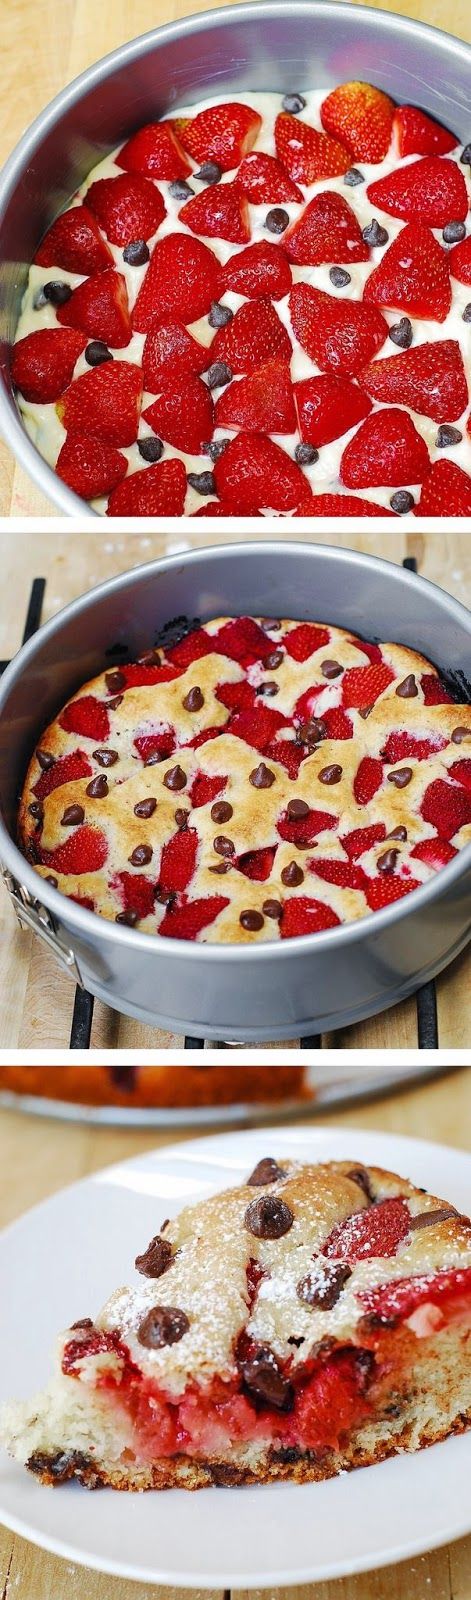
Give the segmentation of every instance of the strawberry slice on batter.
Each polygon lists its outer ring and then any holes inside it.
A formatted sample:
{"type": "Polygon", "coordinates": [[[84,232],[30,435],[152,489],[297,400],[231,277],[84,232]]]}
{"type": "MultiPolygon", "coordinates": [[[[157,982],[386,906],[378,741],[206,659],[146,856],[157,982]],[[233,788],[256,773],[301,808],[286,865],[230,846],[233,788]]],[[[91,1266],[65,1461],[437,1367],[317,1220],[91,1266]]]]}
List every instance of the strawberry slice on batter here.
{"type": "Polygon", "coordinates": [[[292,434],[296,429],[296,415],[289,369],[286,362],[274,359],[249,375],[229,384],[216,403],[215,422],[218,427],[240,428],[261,433],[292,434]]]}
{"type": "Polygon", "coordinates": [[[302,440],[317,447],[327,444],[355,426],[369,414],[372,404],[357,385],[329,373],[305,379],[295,384],[294,395],[298,418],[299,430],[302,440]]]}
{"type": "Polygon", "coordinates": [[[34,258],[36,264],[46,267],[57,267],[63,270],[82,275],[91,275],[113,264],[113,257],[88,206],[84,204],[72,207],[57,218],[46,232],[34,258]]]}
{"type": "Polygon", "coordinates": [[[310,515],[356,517],[390,517],[394,516],[394,512],[371,501],[356,496],[338,493],[314,494],[310,515]]]}
{"type": "Polygon", "coordinates": [[[437,838],[425,839],[416,844],[410,852],[411,858],[418,859],[437,871],[449,863],[459,853],[448,841],[437,838]]]}
{"type": "Polygon", "coordinates": [[[150,178],[170,181],[186,177],[190,174],[191,168],[177,135],[175,126],[169,119],[161,122],[148,124],[141,128],[125,143],[116,159],[116,164],[127,171],[145,175],[150,178]]]}
{"type": "Polygon", "coordinates": [[[185,469],[181,459],[174,458],[165,460],[142,471],[131,473],[112,493],[108,501],[107,516],[146,516],[183,516],[187,485],[185,469]]]}
{"type": "Polygon", "coordinates": [[[401,158],[414,154],[425,156],[439,156],[447,154],[458,145],[458,140],[452,133],[417,107],[405,105],[398,108],[394,115],[393,128],[397,143],[398,153],[401,158]]]}
{"type": "Polygon", "coordinates": [[[420,497],[415,509],[415,516],[471,516],[471,476],[455,463],[450,461],[434,461],[422,487],[420,497]]]}
{"type": "Polygon", "coordinates": [[[195,234],[223,239],[236,244],[244,244],[250,240],[249,212],[247,199],[236,181],[225,184],[214,184],[197,194],[183,206],[180,212],[180,219],[195,234]]]}
{"type": "Polygon", "coordinates": [[[127,174],[96,181],[87,192],[87,203],[110,242],[123,247],[136,240],[147,240],[157,231],[166,214],[165,206],[161,193],[155,184],[139,174],[127,174]]]}
{"type": "Polygon", "coordinates": [[[365,892],[370,911],[379,911],[403,898],[420,886],[420,881],[413,878],[401,878],[392,873],[383,874],[379,876],[366,879],[365,892]]]}
{"type": "Polygon", "coordinates": [[[356,301],[344,301],[325,292],[310,284],[298,283],[292,288],[289,304],[293,331],[301,346],[322,370],[349,377],[357,375],[383,345],[388,333],[387,323],[375,307],[356,301]]]}
{"type": "Polygon", "coordinates": [[[376,163],[381,162],[387,154],[391,140],[395,105],[387,94],[370,84],[359,81],[351,81],[335,87],[322,103],[320,110],[322,126],[330,136],[341,141],[355,160],[376,163]]]}
{"type": "Polygon", "coordinates": [[[91,500],[97,497],[109,494],[126,476],[128,464],[126,459],[116,448],[86,434],[73,434],[67,436],[59,453],[55,469],[58,476],[77,494],[85,499],[91,500]]]}
{"type": "Polygon", "coordinates": [[[40,850],[39,857],[41,864],[58,873],[76,876],[99,871],[105,863],[108,853],[108,842],[104,834],[97,828],[86,824],[77,828],[53,851],[40,850]]]}
{"type": "Polygon", "coordinates": [[[27,335],[14,344],[11,353],[11,371],[13,382],[26,400],[35,403],[46,404],[56,400],[61,396],[71,382],[75,365],[87,342],[83,334],[71,329],[49,329],[44,328],[27,335]]]}
{"type": "Polygon", "coordinates": [[[244,158],[238,170],[237,179],[240,187],[252,204],[266,204],[273,206],[288,202],[302,202],[303,198],[302,192],[289,176],[277,158],[263,152],[253,152],[244,158]]]}
{"type": "Polygon", "coordinates": [[[448,259],[449,269],[453,277],[465,285],[471,285],[471,235],[468,235],[465,239],[455,245],[449,253],[448,259]]]}
{"type": "Polygon", "coordinates": [[[330,906],[321,901],[304,895],[290,897],[285,901],[280,926],[280,937],[284,939],[320,932],[340,925],[340,919],[330,906]]]}
{"type": "Polygon", "coordinates": [[[345,145],[321,132],[289,113],[282,112],[276,117],[275,128],[276,155],[292,180],[310,185],[322,179],[335,177],[346,172],[350,164],[350,154],[345,145]]]}
{"type": "Polygon", "coordinates": [[[406,412],[399,408],[384,408],[368,416],[344,450],[340,467],[340,479],[347,487],[353,489],[385,485],[394,486],[423,482],[430,468],[430,458],[426,444],[406,412]]]}
{"type": "Polygon", "coordinates": [[[184,324],[191,323],[209,312],[212,301],[218,297],[219,262],[208,246],[185,233],[174,233],[167,235],[156,243],[132,313],[132,323],[135,331],[145,332],[164,321],[176,319],[184,324]]]}
{"type": "Polygon", "coordinates": [[[345,263],[367,261],[370,253],[368,245],[364,241],[358,220],[343,196],[328,190],[314,197],[284,235],[284,247],[290,261],[298,265],[319,265],[325,263],[345,263]]]}
{"type": "Polygon", "coordinates": [[[234,863],[238,871],[251,880],[264,882],[271,876],[274,860],[278,846],[274,846],[246,852],[238,857],[234,863]]]}
{"type": "Polygon", "coordinates": [[[434,827],[440,839],[450,842],[461,828],[471,823],[471,794],[461,785],[437,778],[426,789],[420,809],[422,817],[434,827]]]}
{"type": "Polygon", "coordinates": [[[53,765],[42,771],[39,778],[33,788],[33,792],[39,800],[43,800],[58,787],[61,787],[69,782],[73,782],[85,776],[91,776],[93,768],[89,759],[82,751],[78,750],[56,760],[53,765]]]}
{"type": "Polygon", "coordinates": [[[159,934],[171,938],[177,938],[192,941],[197,939],[198,935],[205,928],[214,922],[216,918],[230,902],[225,896],[215,895],[181,904],[172,905],[167,909],[159,927],[159,934]]]}
{"type": "Polygon", "coordinates": [[[250,515],[253,510],[270,509],[277,511],[291,511],[306,499],[306,480],[301,470],[289,455],[268,437],[259,434],[241,431],[230,443],[215,464],[214,473],[218,496],[229,504],[234,504],[239,513],[250,515]]]}
{"type": "Polygon", "coordinates": [[[207,368],[210,358],[207,348],[191,335],[181,322],[175,321],[165,321],[147,334],[144,345],[142,360],[143,382],[145,390],[157,394],[163,389],[170,389],[181,380],[192,374],[200,374],[207,368]]]}
{"type": "Polygon", "coordinates": [[[77,286],[65,304],[57,309],[57,317],[62,326],[75,327],[87,334],[93,340],[99,340],[114,348],[123,348],[129,344],[131,336],[131,324],[125,278],[112,267],[84,280],[77,286]]]}
{"type": "Polygon", "coordinates": [[[355,829],[341,837],[341,843],[351,862],[359,859],[378,843],[382,843],[386,837],[386,826],[382,823],[375,823],[368,827],[355,829]]]}
{"type": "Polygon", "coordinates": [[[327,646],[330,638],[330,633],[328,628],[309,623],[302,623],[287,632],[284,639],[286,651],[290,657],[298,662],[302,662],[308,659],[318,650],[327,646]]]}
{"type": "Polygon", "coordinates": [[[197,809],[204,805],[212,803],[225,790],[228,780],[226,776],[209,775],[199,771],[194,777],[187,794],[193,809],[197,809]]]}
{"type": "Polygon", "coordinates": [[[290,815],[289,807],[279,818],[276,825],[279,837],[303,850],[308,847],[317,837],[319,833],[338,828],[338,817],[324,811],[308,807],[306,813],[300,816],[290,815]]]}
{"type": "Polygon", "coordinates": [[[182,452],[198,455],[202,453],[203,443],[212,437],[214,422],[214,408],[209,389],[197,375],[189,373],[166,390],[143,411],[143,418],[157,435],[182,452]]]}
{"type": "Polygon", "coordinates": [[[220,293],[230,290],[249,299],[269,298],[277,300],[283,298],[290,291],[292,280],[291,270],[282,246],[272,244],[267,241],[261,240],[232,256],[221,270],[221,278],[220,293]]]}
{"type": "Polygon", "coordinates": [[[408,312],[411,316],[443,322],[449,313],[452,302],[449,258],[429,227],[421,220],[407,223],[385,252],[377,267],[373,269],[364,287],[363,302],[408,312]]]}
{"type": "Polygon", "coordinates": [[[377,758],[366,756],[360,760],[354,779],[353,786],[354,797],[358,806],[367,806],[383,783],[383,769],[382,762],[377,758]]]}
{"type": "Polygon", "coordinates": [[[373,705],[394,679],[394,673],[386,662],[381,661],[365,667],[348,668],[345,672],[342,679],[342,698],[344,706],[352,708],[361,708],[373,705]]]}
{"type": "Polygon", "coordinates": [[[437,156],[429,156],[403,167],[370,184],[367,189],[367,197],[373,204],[392,216],[411,223],[419,216],[423,223],[433,228],[443,228],[449,221],[465,221],[468,211],[468,197],[464,176],[456,162],[437,156]]]}
{"type": "Polygon", "coordinates": [[[322,1249],[322,1254],[330,1259],[342,1259],[353,1263],[376,1257],[390,1258],[396,1255],[400,1245],[404,1243],[410,1233],[411,1215],[405,1200],[401,1197],[391,1197],[354,1213],[332,1230],[322,1249]]]}
{"type": "Polygon", "coordinates": [[[232,374],[250,374],[270,360],[278,358],[290,362],[292,351],[291,342],[287,331],[268,297],[262,297],[254,301],[249,301],[241,305],[228,325],[219,329],[211,345],[211,362],[226,362],[232,374]]]}
{"type": "Polygon", "coordinates": [[[140,367],[122,360],[114,362],[107,362],[75,379],[66,390],[57,404],[58,415],[67,432],[81,435],[86,434],[116,448],[130,446],[137,439],[142,391],[142,375],[140,367]]]}
{"type": "Polygon", "coordinates": [[[62,711],[58,720],[62,730],[98,741],[101,745],[108,739],[110,731],[110,722],[106,704],[92,695],[84,695],[79,698],[71,701],[62,711]]]}
{"type": "Polygon", "coordinates": [[[372,398],[384,403],[391,402],[405,406],[438,422],[455,421],[461,416],[468,403],[468,387],[460,345],[456,339],[432,341],[372,363],[359,374],[359,385],[372,398]]]}
{"type": "Polygon", "coordinates": [[[164,844],[161,857],[159,876],[159,887],[166,892],[181,892],[186,889],[190,882],[195,868],[199,842],[197,830],[188,827],[178,831],[164,844]]]}
{"type": "Polygon", "coordinates": [[[262,125],[262,117],[247,104],[228,101],[202,111],[186,123],[181,136],[184,147],[195,161],[201,163],[214,162],[225,172],[237,166],[252,148],[262,125]]]}

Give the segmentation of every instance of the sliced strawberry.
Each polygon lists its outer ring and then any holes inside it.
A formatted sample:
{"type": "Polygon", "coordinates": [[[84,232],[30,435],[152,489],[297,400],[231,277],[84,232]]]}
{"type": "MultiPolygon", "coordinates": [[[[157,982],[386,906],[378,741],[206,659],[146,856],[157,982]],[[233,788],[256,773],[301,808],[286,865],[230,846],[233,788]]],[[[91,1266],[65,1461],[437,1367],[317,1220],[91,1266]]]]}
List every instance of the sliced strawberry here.
{"type": "Polygon", "coordinates": [[[357,374],[382,346],[388,333],[386,321],[376,309],[360,302],[344,301],[332,296],[310,284],[298,283],[293,287],[290,297],[290,311],[293,330],[300,344],[321,369],[350,377],[357,374]]]}
{"type": "Polygon", "coordinates": [[[169,682],[182,675],[177,668],[169,665],[148,665],[137,663],[132,663],[119,668],[119,672],[125,680],[125,688],[144,686],[148,684],[169,682]]]}
{"type": "Polygon", "coordinates": [[[277,300],[289,293],[292,281],[291,270],[282,247],[262,240],[233,255],[221,269],[221,293],[229,290],[251,299],[268,298],[277,300]]]}
{"type": "Polygon", "coordinates": [[[257,661],[263,661],[271,652],[273,648],[272,641],[267,637],[267,633],[251,617],[239,617],[224,624],[213,637],[213,648],[219,653],[225,655],[246,667],[257,661]]]}
{"type": "Polygon", "coordinates": [[[353,1214],[332,1229],[322,1249],[322,1254],[330,1259],[343,1259],[353,1263],[374,1257],[389,1258],[395,1256],[400,1246],[410,1234],[411,1215],[405,1199],[398,1196],[380,1201],[353,1214]]]}
{"type": "Polygon", "coordinates": [[[78,750],[55,761],[52,766],[42,771],[39,778],[33,788],[33,792],[39,800],[43,799],[58,787],[86,776],[90,776],[93,770],[92,766],[88,758],[82,751],[78,750]]]}
{"type": "Polygon", "coordinates": [[[219,914],[230,903],[226,897],[216,895],[188,902],[182,905],[174,905],[167,909],[159,927],[159,934],[172,938],[195,940],[200,932],[214,921],[219,914]]]}
{"type": "Polygon", "coordinates": [[[439,422],[457,420],[468,404],[468,388],[460,346],[455,339],[427,343],[370,364],[359,376],[359,384],[372,398],[385,402],[398,403],[439,422]]]}
{"type": "Polygon", "coordinates": [[[424,698],[424,702],[426,706],[448,703],[453,703],[451,695],[436,674],[421,674],[420,683],[424,698]]]}
{"type": "Polygon", "coordinates": [[[430,784],[425,792],[420,810],[422,817],[434,827],[440,839],[450,841],[460,829],[471,822],[471,795],[462,786],[437,778],[430,784]]]}
{"type": "Polygon", "coordinates": [[[371,409],[371,403],[356,385],[343,378],[338,378],[328,373],[303,380],[294,386],[294,395],[298,415],[299,429],[302,440],[317,447],[324,445],[339,437],[364,419],[371,409]]]}
{"type": "Polygon", "coordinates": [[[381,760],[365,755],[360,761],[353,783],[353,791],[357,805],[362,806],[367,805],[381,786],[383,779],[383,770],[381,760]]]}
{"type": "Polygon", "coordinates": [[[59,724],[64,731],[75,733],[81,736],[96,740],[101,744],[108,739],[110,731],[110,724],[108,712],[104,703],[92,695],[85,695],[69,703],[61,713],[59,717],[59,724]]]}
{"type": "Polygon", "coordinates": [[[348,640],[348,642],[356,647],[362,654],[366,655],[371,664],[381,664],[383,659],[380,645],[361,639],[357,636],[348,640]]]}
{"type": "Polygon", "coordinates": [[[256,706],[256,693],[255,688],[251,686],[245,677],[242,681],[220,683],[216,690],[216,698],[229,709],[245,709],[256,706]]]}
{"type": "Polygon", "coordinates": [[[286,810],[277,821],[277,832],[282,839],[302,849],[306,848],[316,839],[318,834],[326,830],[331,830],[336,828],[338,824],[338,818],[329,813],[320,810],[310,809],[308,813],[301,817],[291,818],[286,810]]]}
{"type": "MultiPolygon", "coordinates": [[[[229,518],[238,515],[235,505],[221,501],[211,500],[204,503],[198,510],[191,513],[192,517],[202,518],[207,517],[229,518]]],[[[244,515],[249,515],[253,517],[259,517],[263,514],[258,510],[251,509],[250,511],[245,510],[244,515]]]]}
{"type": "Polygon", "coordinates": [[[392,511],[373,502],[352,495],[330,493],[332,494],[316,494],[313,498],[312,515],[324,516],[371,517],[391,517],[395,515],[392,511]]]}
{"type": "Polygon", "coordinates": [[[287,201],[302,202],[303,198],[302,192],[292,181],[279,161],[274,157],[262,152],[252,152],[242,162],[237,175],[238,184],[252,204],[267,204],[273,207],[287,201]]]}
{"type": "Polygon", "coordinates": [[[187,742],[189,748],[197,749],[202,745],[207,742],[220,737],[221,733],[221,726],[213,726],[203,730],[193,738],[187,742]]]}
{"type": "Polygon", "coordinates": [[[358,1296],[364,1311],[376,1320],[389,1326],[397,1320],[407,1319],[422,1305],[440,1307],[454,1301],[468,1310],[471,1285],[471,1267],[445,1269],[437,1272],[430,1271],[407,1278],[397,1279],[362,1291],[358,1296]]]}
{"type": "Polygon", "coordinates": [[[108,502],[107,516],[183,516],[187,484],[185,469],[181,460],[173,458],[129,475],[124,482],[113,491],[108,502]]]}
{"type": "Polygon", "coordinates": [[[68,897],[84,909],[94,912],[95,908],[95,902],[90,896],[82,896],[78,894],[72,894],[68,897]]]}
{"type": "Polygon", "coordinates": [[[355,829],[342,837],[341,842],[350,860],[356,860],[371,849],[375,844],[383,842],[386,837],[386,826],[382,823],[376,823],[368,827],[355,829]]]}
{"type": "Polygon", "coordinates": [[[275,856],[278,847],[276,846],[246,852],[237,858],[235,864],[238,871],[248,878],[255,881],[266,881],[271,875],[275,856]]]}
{"type": "Polygon", "coordinates": [[[292,349],[288,333],[268,298],[260,298],[256,302],[250,301],[240,306],[231,322],[217,332],[211,347],[211,360],[226,362],[234,374],[250,374],[270,360],[277,358],[290,362],[292,349]]]}
{"type": "Polygon", "coordinates": [[[280,935],[282,939],[315,933],[340,925],[340,919],[334,911],[324,902],[303,895],[288,898],[285,902],[280,927],[280,935]]]}
{"type": "Polygon", "coordinates": [[[108,444],[123,447],[131,445],[137,438],[142,387],[142,375],[139,367],[121,360],[114,362],[107,362],[77,378],[65,392],[57,407],[59,417],[66,431],[75,434],[87,434],[108,444]]]}
{"type": "Polygon", "coordinates": [[[125,278],[112,267],[82,281],[72,293],[66,303],[57,310],[58,321],[64,326],[78,328],[91,338],[99,340],[112,347],[119,348],[127,346],[131,337],[131,326],[125,278]]]}
{"type": "Polygon", "coordinates": [[[369,257],[369,247],[364,241],[358,220],[345,199],[337,193],[326,190],[314,197],[284,236],[284,244],[289,260],[298,265],[319,265],[323,263],[337,263],[367,261],[369,257]]]}
{"type": "Polygon", "coordinates": [[[165,322],[147,334],[144,345],[142,363],[144,389],[153,393],[160,393],[162,389],[171,388],[181,380],[191,374],[200,374],[209,365],[208,349],[197,341],[180,322],[165,322]]]}
{"type": "Polygon", "coordinates": [[[366,879],[365,892],[369,908],[373,911],[378,911],[404,897],[420,886],[420,880],[400,878],[391,873],[384,873],[375,877],[366,879]]]}
{"type": "Polygon", "coordinates": [[[223,792],[227,785],[228,777],[210,776],[202,772],[196,774],[187,795],[194,810],[204,805],[211,803],[223,792]]]}
{"type": "Polygon", "coordinates": [[[307,864],[310,872],[318,876],[325,881],[343,888],[363,890],[365,881],[365,876],[362,869],[340,859],[322,860],[315,857],[309,860],[307,864]]]}
{"type": "Polygon", "coordinates": [[[182,144],[196,162],[214,161],[224,172],[236,167],[252,148],[262,125],[262,118],[250,106],[237,102],[228,101],[202,111],[187,123],[182,134],[182,144]]]}
{"type": "Polygon", "coordinates": [[[108,843],[104,834],[97,828],[85,824],[75,829],[62,844],[52,851],[40,850],[40,862],[54,871],[75,876],[100,870],[106,861],[108,852],[108,843]]]}
{"type": "Polygon", "coordinates": [[[310,185],[322,179],[334,177],[345,173],[350,164],[350,154],[344,145],[320,132],[296,116],[282,112],[277,116],[275,124],[275,141],[277,157],[292,179],[310,185]]]}
{"type": "Polygon", "coordinates": [[[447,739],[436,734],[432,737],[420,739],[407,732],[393,732],[388,737],[382,749],[382,758],[388,763],[395,764],[409,758],[419,761],[426,760],[435,753],[446,747],[447,739]]]}
{"type": "Polygon", "coordinates": [[[289,369],[286,362],[274,359],[251,374],[229,384],[216,403],[215,424],[220,427],[237,427],[261,433],[292,434],[296,429],[296,415],[289,369]]]}
{"type": "Polygon", "coordinates": [[[66,211],[55,220],[45,235],[34,258],[35,263],[47,267],[57,267],[69,272],[86,275],[93,274],[113,264],[112,255],[102,237],[94,217],[85,205],[79,205],[66,211]]]}
{"type": "Polygon", "coordinates": [[[329,737],[335,739],[350,739],[353,735],[353,726],[351,721],[345,713],[343,709],[339,707],[330,707],[322,715],[322,720],[325,724],[327,731],[329,737]]]}
{"type": "Polygon", "coordinates": [[[13,382],[27,401],[43,404],[57,400],[70,383],[76,362],[87,342],[83,335],[72,330],[48,329],[44,328],[26,336],[13,345],[11,356],[11,370],[13,382]]]}
{"type": "Polygon", "coordinates": [[[398,153],[401,158],[412,154],[444,156],[457,146],[458,141],[454,135],[417,107],[405,105],[398,108],[395,113],[393,126],[398,148],[398,153]]]}
{"type": "Polygon", "coordinates": [[[240,432],[226,448],[215,464],[214,471],[218,495],[228,503],[236,504],[239,514],[251,514],[253,509],[271,509],[275,511],[290,511],[301,503],[305,497],[306,481],[300,468],[282,449],[269,438],[256,433],[240,432]]]}
{"type": "Polygon", "coordinates": [[[449,769],[449,775],[461,784],[465,789],[471,790],[471,758],[464,757],[453,763],[449,769]]]}
{"type": "Polygon", "coordinates": [[[212,437],[214,422],[214,409],[209,389],[198,376],[189,373],[164,392],[143,411],[143,417],[156,434],[176,448],[189,454],[200,454],[204,442],[212,437]]]}
{"type": "Polygon", "coordinates": [[[153,912],[156,889],[155,880],[143,875],[124,871],[117,874],[111,881],[110,887],[119,892],[124,910],[134,913],[140,921],[153,912]]]}
{"type": "Polygon", "coordinates": [[[289,778],[293,780],[297,778],[301,764],[306,759],[307,751],[293,740],[280,737],[272,740],[267,745],[264,753],[267,758],[276,761],[286,769],[289,778]]]}
{"type": "Polygon", "coordinates": [[[227,729],[230,734],[239,738],[252,747],[264,753],[269,742],[274,739],[280,727],[285,725],[286,719],[279,713],[266,705],[258,705],[252,709],[242,710],[234,713],[231,717],[227,729]]]}
{"type": "Polygon", "coordinates": [[[188,827],[178,831],[164,844],[161,857],[159,880],[159,887],[166,891],[181,892],[186,889],[191,880],[195,867],[199,841],[197,830],[188,827]]]}
{"type": "Polygon", "coordinates": [[[419,516],[471,516],[471,476],[455,463],[450,461],[435,461],[422,487],[420,497],[415,509],[415,514],[419,516]]]}
{"type": "Polygon", "coordinates": [[[448,255],[448,263],[449,269],[453,277],[466,285],[471,285],[471,235],[468,235],[464,240],[455,245],[448,255]]]}
{"type": "Polygon", "coordinates": [[[166,236],[156,244],[133,310],[132,319],[134,331],[145,332],[163,321],[176,319],[185,324],[193,322],[209,312],[212,301],[217,298],[218,288],[219,262],[208,246],[184,233],[174,233],[166,236]]]}
{"type": "Polygon", "coordinates": [[[138,174],[128,174],[94,182],[87,192],[87,203],[110,241],[117,245],[124,246],[136,240],[147,240],[156,232],[166,214],[163,198],[155,184],[138,174]]]}
{"type": "Polygon", "coordinates": [[[444,321],[451,307],[451,290],[449,278],[449,259],[429,228],[420,220],[406,225],[384,254],[379,264],[371,273],[364,287],[364,302],[406,311],[416,317],[444,321]]]}
{"type": "Polygon", "coordinates": [[[161,760],[168,758],[174,752],[176,745],[176,736],[175,731],[172,727],[168,728],[158,733],[137,736],[134,740],[134,746],[144,764],[154,755],[158,755],[161,760]]]}
{"type": "Polygon", "coordinates": [[[456,162],[430,155],[402,168],[397,168],[386,176],[370,184],[367,189],[367,197],[373,204],[389,214],[408,222],[420,216],[422,222],[434,228],[442,228],[451,220],[458,221],[467,219],[468,201],[465,179],[456,162]]]}
{"type": "Polygon", "coordinates": [[[330,638],[330,629],[310,623],[302,623],[287,632],[284,639],[287,654],[293,659],[299,662],[303,662],[310,658],[316,651],[327,646],[330,638]]]}
{"type": "Polygon", "coordinates": [[[174,665],[184,670],[194,661],[200,659],[214,650],[213,638],[202,628],[195,628],[183,637],[178,644],[169,647],[166,651],[167,659],[174,665]]]}
{"type": "Polygon", "coordinates": [[[349,488],[372,487],[382,485],[394,486],[422,482],[429,470],[430,460],[427,446],[406,412],[398,408],[384,408],[378,412],[372,413],[362,424],[343,452],[340,468],[340,480],[349,488]]]}
{"type": "Polygon", "coordinates": [[[342,678],[342,697],[344,706],[354,708],[361,708],[372,705],[394,679],[394,673],[385,661],[364,666],[347,669],[342,678]]]}
{"type": "MultiPolygon", "coordinates": [[[[311,718],[311,716],[316,716],[316,702],[319,696],[324,692],[325,683],[320,683],[311,685],[299,696],[295,704],[294,711],[294,717],[296,724],[303,723],[311,718]]],[[[305,659],[309,659],[310,647],[308,639],[307,644],[307,649],[308,653],[305,659]]],[[[303,649],[304,643],[301,636],[300,643],[300,648],[303,649]]],[[[286,633],[285,638],[287,641],[290,635],[286,633]]],[[[310,628],[309,624],[300,626],[310,628]]],[[[295,641],[295,652],[297,647],[297,642],[295,641]]],[[[295,628],[294,632],[299,631],[295,628]]],[[[296,655],[292,658],[296,659],[296,655]]]]}
{"type": "Polygon", "coordinates": [[[341,140],[355,160],[375,163],[382,162],[388,151],[392,134],[394,107],[392,100],[382,91],[368,83],[352,81],[336,87],[321,104],[320,113],[322,125],[328,134],[337,139],[341,140]]]}
{"type": "Polygon", "coordinates": [[[191,168],[177,136],[174,125],[169,121],[165,120],[161,122],[148,124],[141,128],[125,143],[116,159],[116,164],[127,171],[146,175],[150,178],[172,180],[188,176],[191,168]]]}
{"type": "Polygon", "coordinates": [[[412,858],[417,858],[435,870],[438,870],[448,864],[458,854],[457,850],[446,841],[438,838],[428,838],[414,846],[410,853],[412,858]]]}
{"type": "Polygon", "coordinates": [[[250,232],[248,202],[236,181],[225,184],[215,184],[203,189],[182,207],[179,215],[181,220],[193,233],[207,237],[221,238],[237,244],[247,243],[250,239],[250,232]]]}
{"type": "Polygon", "coordinates": [[[72,434],[67,436],[61,449],[55,467],[56,474],[76,493],[86,500],[110,493],[126,475],[128,464],[126,458],[115,448],[87,435],[72,434]]]}

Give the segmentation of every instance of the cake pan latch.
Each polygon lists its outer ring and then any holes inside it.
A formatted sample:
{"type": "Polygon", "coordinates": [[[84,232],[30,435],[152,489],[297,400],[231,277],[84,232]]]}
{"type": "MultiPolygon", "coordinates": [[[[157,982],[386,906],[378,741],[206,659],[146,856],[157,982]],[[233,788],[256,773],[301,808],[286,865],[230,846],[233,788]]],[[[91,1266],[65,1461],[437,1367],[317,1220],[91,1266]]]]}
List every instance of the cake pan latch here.
{"type": "Polygon", "coordinates": [[[60,942],[53,917],[47,908],[24,887],[7,869],[2,867],[1,871],[18,921],[22,928],[30,929],[39,936],[51,951],[59,965],[71,976],[74,982],[83,988],[84,982],[73,950],[60,942]]]}

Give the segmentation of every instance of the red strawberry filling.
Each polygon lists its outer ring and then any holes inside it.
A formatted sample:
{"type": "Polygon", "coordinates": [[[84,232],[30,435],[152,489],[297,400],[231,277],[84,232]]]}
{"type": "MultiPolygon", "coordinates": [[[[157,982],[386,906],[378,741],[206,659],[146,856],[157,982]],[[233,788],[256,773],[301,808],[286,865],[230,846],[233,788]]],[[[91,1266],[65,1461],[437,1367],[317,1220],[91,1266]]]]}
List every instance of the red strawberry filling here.
{"type": "Polygon", "coordinates": [[[78,826],[64,842],[51,852],[41,848],[39,855],[40,863],[56,872],[74,875],[97,872],[102,868],[106,861],[108,852],[108,843],[104,833],[91,825],[78,826]]]}
{"type": "Polygon", "coordinates": [[[355,1213],[333,1229],[322,1249],[322,1254],[333,1259],[342,1259],[352,1263],[375,1257],[393,1257],[410,1232],[410,1210],[402,1196],[384,1200],[355,1213]]]}
{"type": "Polygon", "coordinates": [[[306,813],[298,817],[291,815],[288,810],[280,817],[277,823],[277,831],[282,839],[302,849],[307,848],[322,831],[338,828],[338,817],[324,811],[307,808],[306,813]]]}
{"type": "Polygon", "coordinates": [[[36,783],[33,787],[33,791],[38,800],[43,800],[58,787],[86,776],[90,776],[93,770],[90,760],[82,751],[78,750],[58,759],[54,764],[42,771],[36,783]]]}
{"type": "Polygon", "coordinates": [[[105,704],[91,695],[85,695],[69,703],[59,716],[59,724],[64,731],[76,733],[81,736],[103,742],[108,739],[110,731],[110,724],[109,715],[105,704]]]}

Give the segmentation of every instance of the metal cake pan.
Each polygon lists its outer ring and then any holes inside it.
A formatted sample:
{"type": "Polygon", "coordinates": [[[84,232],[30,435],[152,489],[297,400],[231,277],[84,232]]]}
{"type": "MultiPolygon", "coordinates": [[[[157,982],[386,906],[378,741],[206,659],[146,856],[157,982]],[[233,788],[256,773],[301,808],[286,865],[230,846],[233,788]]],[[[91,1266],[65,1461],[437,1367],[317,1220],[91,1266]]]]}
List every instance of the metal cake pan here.
{"type": "Polygon", "coordinates": [[[321,0],[257,0],[180,19],[126,44],[88,69],[51,102],[27,131],[9,159],[0,178],[0,430],[15,456],[47,498],[68,515],[95,517],[95,512],[59,480],[27,436],[14,401],[9,371],[9,349],[16,327],[30,263],[42,234],[92,168],[136,127],[212,93],[240,95],[258,87],[286,92],[295,89],[331,87],[352,77],[370,81],[389,92],[395,100],[416,104],[451,127],[463,142],[469,137],[469,88],[471,72],[471,48],[451,35],[390,12],[321,0]]]}
{"type": "Polygon", "coordinates": [[[469,676],[471,657],[471,613],[442,590],[403,568],[364,554],[310,544],[271,541],[200,550],[151,563],[123,574],[80,597],[51,620],[20,651],[4,675],[0,689],[0,858],[20,919],[38,932],[73,977],[112,1007],[179,1034],[255,1042],[288,1038],[339,1028],[393,1005],[438,973],[464,947],[471,933],[471,846],[413,894],[382,911],[324,933],[254,946],[191,944],[143,934],[86,912],[39,877],[14,844],[17,798],[32,749],[47,723],[82,683],[104,668],[106,652],[119,643],[138,656],[168,619],[184,614],[207,620],[218,614],[262,614],[326,620],[371,638],[397,641],[423,652],[444,672],[469,676]]]}

